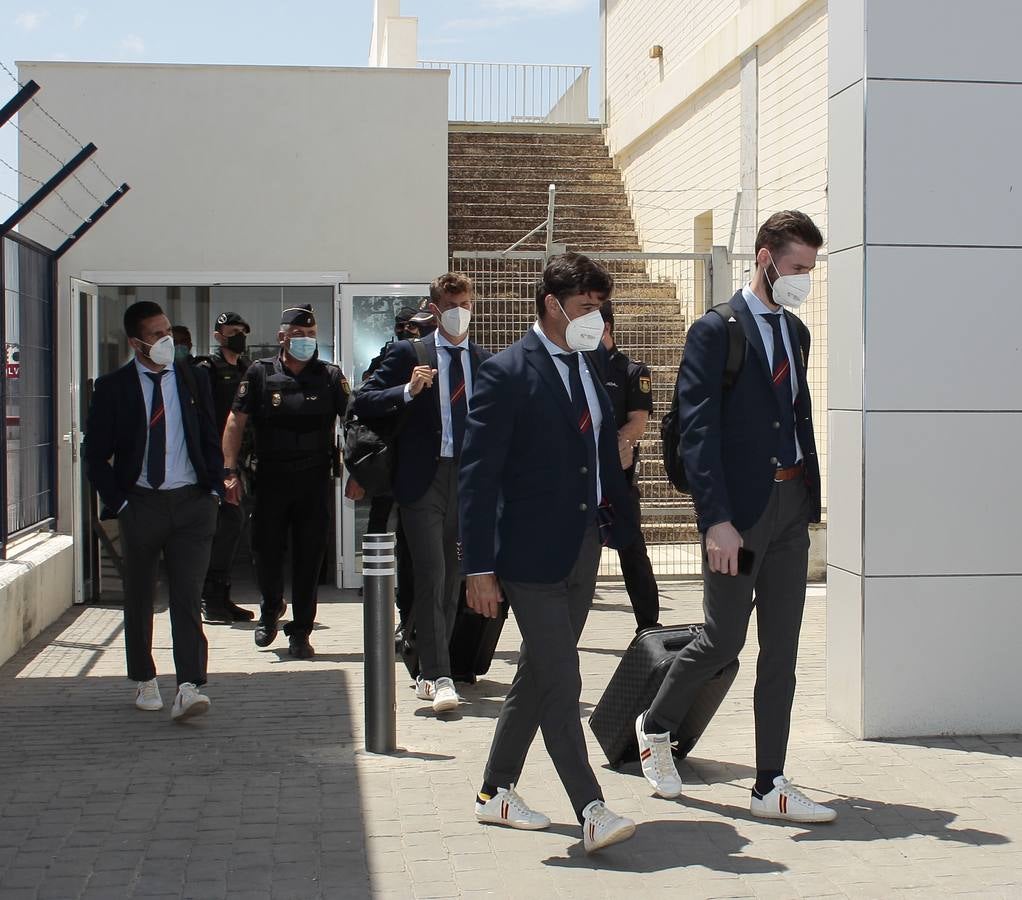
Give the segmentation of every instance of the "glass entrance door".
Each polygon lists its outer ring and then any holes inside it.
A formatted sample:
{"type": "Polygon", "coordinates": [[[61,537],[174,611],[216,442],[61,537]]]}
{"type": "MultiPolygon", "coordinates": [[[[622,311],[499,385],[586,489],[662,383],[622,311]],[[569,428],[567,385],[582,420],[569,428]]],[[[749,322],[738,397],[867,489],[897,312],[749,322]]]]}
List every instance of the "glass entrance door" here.
{"type": "Polygon", "coordinates": [[[99,601],[99,554],[97,537],[94,527],[97,512],[95,495],[85,473],[81,453],[81,447],[93,383],[98,374],[95,346],[98,288],[93,284],[72,277],[70,313],[71,355],[71,400],[70,431],[64,437],[71,449],[73,496],[74,604],[99,601]]]}
{"type": "MultiPolygon", "coordinates": [[[[336,319],[340,323],[338,349],[344,373],[353,389],[358,389],[371,360],[378,355],[385,344],[394,338],[394,316],[402,306],[417,307],[429,297],[428,284],[346,284],[339,285],[339,307],[336,319]]],[[[370,500],[354,501],[342,498],[338,490],[343,525],[338,534],[338,586],[348,588],[361,586],[361,544],[369,518],[370,500]]]]}

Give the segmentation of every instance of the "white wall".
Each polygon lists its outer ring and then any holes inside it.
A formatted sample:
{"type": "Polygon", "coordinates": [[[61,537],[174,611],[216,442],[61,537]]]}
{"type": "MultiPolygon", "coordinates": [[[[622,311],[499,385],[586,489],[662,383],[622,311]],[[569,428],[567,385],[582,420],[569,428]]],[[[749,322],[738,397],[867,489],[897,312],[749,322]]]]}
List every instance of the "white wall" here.
{"type": "Polygon", "coordinates": [[[1022,276],[1022,196],[1013,189],[1022,124],[1004,111],[1022,105],[1022,65],[1011,44],[1022,25],[1022,7],[1012,0],[991,0],[980,17],[967,5],[909,0],[896,4],[830,0],[831,28],[842,36],[830,48],[830,273],[833,317],[830,342],[831,472],[828,597],[828,708],[832,716],[861,737],[1022,731],[1022,659],[1016,647],[1022,628],[1022,558],[1018,551],[1017,507],[1022,501],[1022,482],[1017,459],[1022,440],[1022,395],[1019,391],[1021,308],[1011,297],[1022,276]],[[971,139],[948,141],[949,126],[971,139]],[[920,21],[927,22],[925,43],[917,41],[920,21]],[[972,307],[996,309],[991,319],[972,307]]]}
{"type": "MultiPolygon", "coordinates": [[[[348,271],[352,280],[422,280],[443,268],[446,257],[447,151],[447,73],[413,70],[22,63],[21,74],[42,84],[46,108],[74,133],[99,145],[104,169],[133,190],[61,263],[62,277],[84,270],[227,271],[348,271]]],[[[19,149],[22,168],[31,174],[52,171],[52,161],[23,140],[19,149]]],[[[27,235],[51,244],[53,234],[36,225],[24,228],[27,235]]],[[[37,109],[23,112],[22,125],[32,134],[37,109]]],[[[53,216],[62,215],[59,204],[51,204],[53,216]]]]}
{"type": "MultiPolygon", "coordinates": [[[[447,72],[400,69],[337,69],[52,63],[20,63],[21,77],[43,85],[43,105],[73,133],[100,146],[103,169],[132,190],[59,264],[58,384],[69,384],[68,334],[70,278],[86,271],[219,272],[346,272],[352,282],[424,282],[447,268],[447,72]]],[[[68,445],[58,440],[58,529],[70,533],[72,484],[68,445]]],[[[53,172],[53,160],[22,139],[19,166],[30,175],[43,179],[53,172]]],[[[42,211],[68,231],[78,224],[57,200],[49,200],[42,211]]],[[[56,246],[53,230],[29,217],[22,231],[48,246],[56,246]]],[[[58,436],[69,429],[69,394],[58,390],[58,436]]],[[[33,106],[21,114],[27,133],[45,132],[33,106]]],[[[70,575],[59,595],[64,609],[71,597],[70,575]]],[[[23,197],[33,187],[23,178],[23,197]]],[[[95,191],[103,180],[87,180],[95,191]]]]}

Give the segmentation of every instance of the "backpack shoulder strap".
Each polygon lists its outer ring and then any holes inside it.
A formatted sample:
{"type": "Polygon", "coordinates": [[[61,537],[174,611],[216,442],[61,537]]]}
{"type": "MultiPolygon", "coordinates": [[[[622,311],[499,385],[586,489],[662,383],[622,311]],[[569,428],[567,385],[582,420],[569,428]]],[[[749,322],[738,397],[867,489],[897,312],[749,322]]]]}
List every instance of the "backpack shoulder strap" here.
{"type": "Polygon", "coordinates": [[[736,382],[744,363],[746,350],[746,337],[740,322],[738,322],[733,309],[729,301],[714,306],[708,311],[721,317],[727,326],[729,343],[723,378],[723,386],[725,390],[732,388],[736,382]]]}
{"type": "Polygon", "coordinates": [[[414,338],[409,341],[411,344],[416,355],[419,366],[429,365],[429,359],[426,351],[420,338],[414,338]]]}

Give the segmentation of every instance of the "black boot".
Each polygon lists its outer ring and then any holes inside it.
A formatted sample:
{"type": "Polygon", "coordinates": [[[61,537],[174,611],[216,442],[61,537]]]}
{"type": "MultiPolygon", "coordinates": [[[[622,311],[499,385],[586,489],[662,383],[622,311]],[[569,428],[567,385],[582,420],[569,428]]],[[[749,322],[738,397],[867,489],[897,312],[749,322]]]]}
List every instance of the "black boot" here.
{"type": "Polygon", "coordinates": [[[303,660],[311,658],[316,654],[309,641],[309,635],[291,635],[289,638],[289,653],[292,657],[303,660]]]}
{"type": "Polygon", "coordinates": [[[229,581],[225,583],[224,603],[225,607],[232,617],[233,621],[240,622],[254,621],[255,613],[234,603],[231,599],[230,595],[231,585],[229,581]]]}
{"type": "Polygon", "coordinates": [[[278,623],[286,608],[286,603],[281,599],[279,609],[274,613],[270,613],[265,610],[265,605],[254,635],[255,644],[260,647],[267,647],[272,643],[278,632],[278,623]]]}
{"type": "Polygon", "coordinates": [[[202,592],[202,614],[204,622],[212,624],[229,624],[233,622],[234,618],[226,603],[226,586],[221,582],[207,578],[204,584],[202,592]]]}

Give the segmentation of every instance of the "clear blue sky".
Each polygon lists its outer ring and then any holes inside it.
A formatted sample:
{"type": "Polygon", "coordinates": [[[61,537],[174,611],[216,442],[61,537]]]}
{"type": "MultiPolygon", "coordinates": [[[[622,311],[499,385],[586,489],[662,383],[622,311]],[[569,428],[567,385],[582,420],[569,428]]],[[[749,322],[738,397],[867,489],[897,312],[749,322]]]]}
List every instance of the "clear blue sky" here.
{"type": "MultiPolygon", "coordinates": [[[[367,63],[372,26],[372,0],[292,0],[288,3],[253,0],[245,4],[215,0],[179,0],[174,4],[134,0],[0,0],[0,58],[13,72],[15,60],[79,60],[225,64],[361,66],[367,63]]],[[[422,59],[526,63],[587,64],[596,68],[598,60],[599,0],[402,0],[402,15],[419,17],[419,54],[422,59]]],[[[10,123],[0,130],[0,160],[16,165],[16,132],[10,123]]],[[[0,164],[0,192],[17,196],[16,177],[0,164]]],[[[15,92],[16,84],[0,70],[0,106],[15,92]]],[[[0,216],[7,217],[14,205],[0,195],[0,216]]],[[[51,147],[60,156],[67,146],[55,135],[51,147]]],[[[45,84],[37,99],[45,107],[45,84]]]]}

